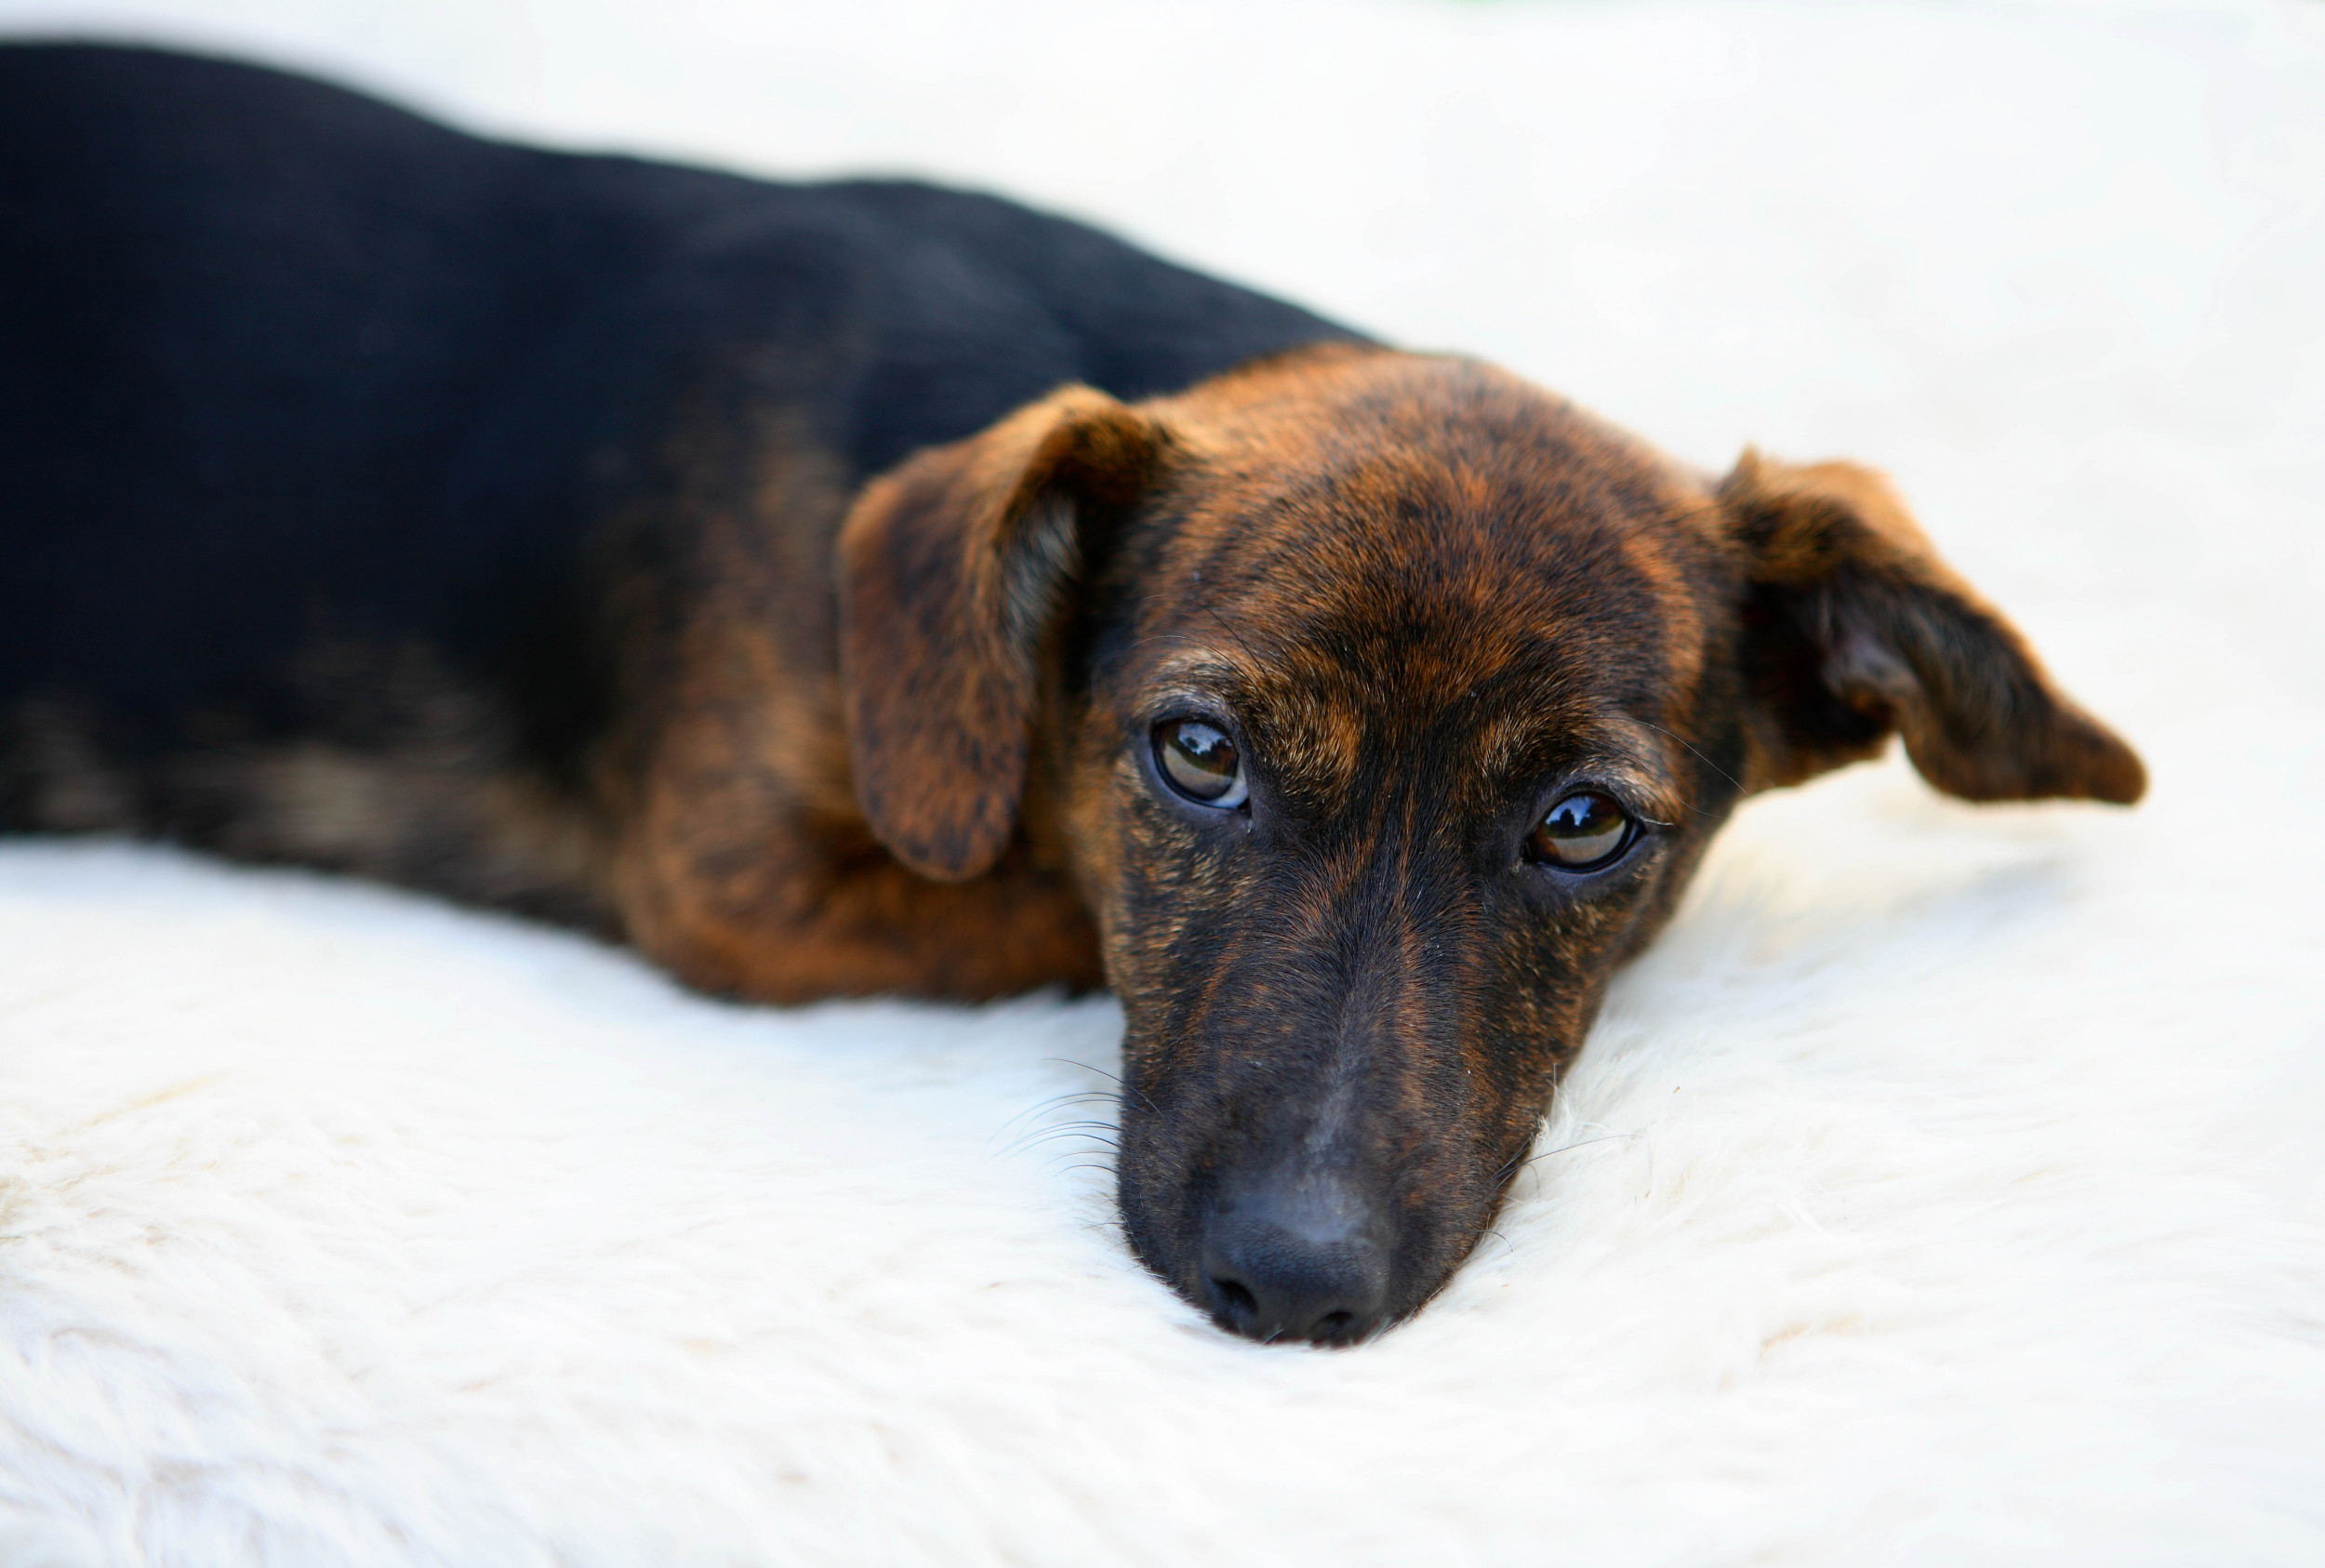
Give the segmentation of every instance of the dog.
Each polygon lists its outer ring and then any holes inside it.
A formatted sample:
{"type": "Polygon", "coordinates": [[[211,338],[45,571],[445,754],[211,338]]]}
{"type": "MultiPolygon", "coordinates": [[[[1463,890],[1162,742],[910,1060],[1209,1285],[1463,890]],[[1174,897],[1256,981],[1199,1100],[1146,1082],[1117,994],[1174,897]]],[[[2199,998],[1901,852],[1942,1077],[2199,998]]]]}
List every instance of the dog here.
{"type": "Polygon", "coordinates": [[[154,835],[233,857],[345,870],[616,935],[700,990],[774,1003],[884,993],[975,1001],[1047,986],[1114,989],[1124,1016],[1119,1203],[1131,1246],[1150,1270],[1227,1330],[1261,1339],[1348,1345],[1417,1310],[1477,1242],[1620,964],[1654,937],[1736,801],[1879,753],[1893,734],[1933,786],[1971,801],[2141,796],[2139,759],[2059,691],[2013,627],[1946,565],[1876,472],[1747,455],[1724,478],[1701,475],[1561,399],[1471,359],[1412,352],[1006,202],[906,182],[788,184],[481,141],[337,88],[247,66],[138,49],[43,44],[0,49],[1,827],[154,835]]]}

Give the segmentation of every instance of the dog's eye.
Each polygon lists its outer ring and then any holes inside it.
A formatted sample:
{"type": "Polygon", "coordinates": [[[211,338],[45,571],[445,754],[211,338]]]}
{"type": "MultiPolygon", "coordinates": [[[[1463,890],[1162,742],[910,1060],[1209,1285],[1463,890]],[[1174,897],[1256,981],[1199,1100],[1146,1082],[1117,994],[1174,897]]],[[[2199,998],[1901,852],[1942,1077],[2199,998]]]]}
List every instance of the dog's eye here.
{"type": "Polygon", "coordinates": [[[1593,792],[1578,792],[1558,801],[1529,837],[1526,846],[1531,858],[1568,870],[1588,870],[1612,860],[1628,845],[1634,824],[1618,804],[1609,797],[1593,792]]]}
{"type": "Polygon", "coordinates": [[[1197,718],[1165,721],[1154,729],[1154,748],[1159,770],[1176,791],[1197,803],[1224,809],[1242,805],[1249,794],[1233,741],[1217,726],[1197,718]]]}

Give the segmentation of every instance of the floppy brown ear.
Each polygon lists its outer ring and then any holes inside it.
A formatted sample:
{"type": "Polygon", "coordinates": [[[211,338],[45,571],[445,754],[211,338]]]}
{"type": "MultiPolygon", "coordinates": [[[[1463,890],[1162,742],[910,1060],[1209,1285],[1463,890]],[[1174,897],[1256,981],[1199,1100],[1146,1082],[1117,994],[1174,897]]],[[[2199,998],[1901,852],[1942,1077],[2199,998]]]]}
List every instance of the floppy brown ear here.
{"type": "Polygon", "coordinates": [[[1753,703],[1752,785],[1786,785],[1878,751],[1892,731],[1900,732],[1914,765],[1934,787],[1973,801],[2079,797],[2130,804],[2145,791],[2145,769],[2130,747],[2076,706],[2051,680],[2019,632],[1942,561],[1882,476],[1850,463],[1788,466],[1748,450],[1718,492],[1750,561],[1742,655],[1753,703]]]}
{"type": "Polygon", "coordinates": [[[856,794],[873,832],[909,868],[937,880],[963,880],[988,870],[1011,841],[1022,796],[1043,648],[1081,565],[1085,528],[1133,505],[1156,467],[1163,438],[1151,423],[1094,388],[1067,386],[966,441],[922,453],[866,487],[837,539],[841,679],[856,794]]]}

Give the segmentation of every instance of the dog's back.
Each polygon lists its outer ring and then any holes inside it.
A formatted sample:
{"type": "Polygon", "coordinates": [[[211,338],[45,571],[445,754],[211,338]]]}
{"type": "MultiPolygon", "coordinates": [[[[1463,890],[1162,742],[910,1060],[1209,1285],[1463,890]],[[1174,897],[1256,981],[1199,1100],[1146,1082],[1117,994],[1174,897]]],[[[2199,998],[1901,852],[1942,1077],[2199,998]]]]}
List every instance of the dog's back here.
{"type": "MultiPolygon", "coordinates": [[[[143,50],[55,45],[0,47],[0,471],[8,474],[0,555],[0,829],[158,831],[240,853],[321,860],[504,902],[546,904],[517,872],[480,870],[474,844],[330,849],[327,832],[294,832],[225,760],[326,741],[344,756],[410,757],[425,741],[445,764],[569,783],[604,730],[631,627],[605,624],[610,578],[683,580],[704,514],[759,502],[773,468],[818,476],[771,525],[801,577],[799,616],[823,623],[829,537],[853,487],[922,446],[963,437],[1063,381],[1082,379],[1128,398],[1173,390],[1258,354],[1345,333],[1296,309],[1166,264],[1088,229],[990,199],[903,182],[786,186],[631,160],[540,153],[472,139],[345,91],[254,68],[143,50]]],[[[643,619],[684,618],[685,605],[657,601],[643,619]]]]}

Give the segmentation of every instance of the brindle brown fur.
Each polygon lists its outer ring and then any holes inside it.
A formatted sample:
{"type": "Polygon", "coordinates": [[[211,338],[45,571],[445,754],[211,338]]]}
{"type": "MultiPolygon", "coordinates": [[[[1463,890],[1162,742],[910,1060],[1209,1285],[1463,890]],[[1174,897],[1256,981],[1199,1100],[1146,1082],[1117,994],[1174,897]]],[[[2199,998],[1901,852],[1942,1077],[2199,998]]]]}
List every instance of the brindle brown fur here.
{"type": "MultiPolygon", "coordinates": [[[[1480,364],[1356,343],[1326,323],[1113,248],[1144,296],[1177,289],[1186,314],[1146,324],[1120,374],[1171,390],[1128,402],[1082,384],[1005,394],[988,378],[885,434],[818,381],[860,324],[801,309],[806,343],[711,351],[649,415],[652,475],[588,521],[584,561],[534,575],[564,585],[541,632],[480,644],[320,624],[298,641],[283,722],[226,701],[126,728],[140,684],[112,709],[46,668],[0,698],[0,826],[157,832],[241,857],[332,866],[615,932],[698,988],[777,1003],[888,992],[975,1001],[1045,985],[1113,987],[1125,1013],[1120,1205],[1137,1256],[1188,1299],[1238,1332],[1343,1343],[1413,1312],[1481,1234],[1621,962],[1654,936],[1735,801],[1878,753],[1893,733],[1932,784],[1973,800],[2139,797],[2138,759],[2057,691],[2015,631],[1944,565],[1881,478],[1847,463],[1795,467],[1749,453],[1722,481],[1694,473],[1558,398],[1480,364]],[[1567,874],[1524,857],[1526,835],[1556,801],[1581,788],[1619,799],[1645,830],[1606,870],[1567,874]],[[1252,791],[1238,812],[1193,805],[1157,777],[1154,727],[1194,715],[1233,735],[1252,791]],[[1300,342],[1206,379],[1169,355],[1207,320],[1240,311],[1242,325],[1204,351],[1218,365],[1300,342]],[[911,432],[979,432],[933,446],[911,432]]],[[[881,224],[936,202],[984,259],[994,212],[947,195],[869,186],[835,196],[746,191],[752,210],[881,224]]],[[[1074,286],[1089,238],[1055,222],[1010,241],[1074,286]]],[[[542,386],[609,348],[587,316],[542,386]]],[[[105,667],[66,635],[55,668],[105,667]]],[[[153,73],[97,50],[72,68],[153,73]]],[[[882,323],[911,365],[919,326],[882,323]]],[[[746,291],[734,319],[755,331],[769,318],[746,291]]],[[[350,511],[349,548],[371,549],[371,525],[350,511]]],[[[886,384],[853,360],[846,385],[886,384]]]]}

